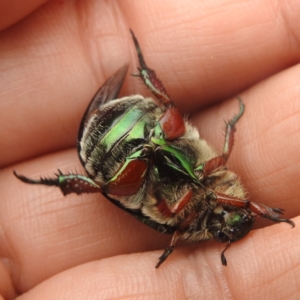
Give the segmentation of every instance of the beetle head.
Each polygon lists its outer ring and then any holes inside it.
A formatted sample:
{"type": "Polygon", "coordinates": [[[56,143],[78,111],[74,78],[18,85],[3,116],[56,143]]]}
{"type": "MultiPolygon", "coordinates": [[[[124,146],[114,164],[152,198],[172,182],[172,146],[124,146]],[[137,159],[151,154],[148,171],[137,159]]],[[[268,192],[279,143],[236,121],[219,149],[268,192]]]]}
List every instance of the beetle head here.
{"type": "Polygon", "coordinates": [[[215,239],[220,242],[229,242],[227,241],[233,242],[237,241],[241,239],[246,235],[247,235],[252,228],[255,220],[253,215],[250,210],[244,209],[238,209],[226,208],[219,205],[214,211],[210,219],[212,223],[209,225],[210,231],[215,239]]]}

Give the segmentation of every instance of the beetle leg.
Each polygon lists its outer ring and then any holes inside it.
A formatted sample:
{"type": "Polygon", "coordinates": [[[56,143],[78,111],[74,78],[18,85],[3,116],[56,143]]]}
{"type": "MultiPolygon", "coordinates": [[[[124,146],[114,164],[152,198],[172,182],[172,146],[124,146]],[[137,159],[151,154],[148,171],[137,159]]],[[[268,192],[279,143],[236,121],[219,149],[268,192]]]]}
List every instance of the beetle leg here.
{"type": "Polygon", "coordinates": [[[169,247],[165,249],[165,250],[161,256],[160,255],[159,260],[155,268],[158,268],[167,258],[173,251],[175,247],[175,245],[179,239],[180,237],[180,233],[177,231],[176,230],[172,237],[169,247]]]}
{"type": "Polygon", "coordinates": [[[213,158],[202,164],[194,170],[197,171],[201,171],[203,175],[202,175],[204,179],[206,177],[214,171],[221,167],[222,167],[226,166],[227,160],[222,156],[218,156],[214,158],[213,158]]]}
{"type": "Polygon", "coordinates": [[[160,120],[159,122],[162,129],[164,133],[164,137],[165,139],[170,141],[180,137],[180,136],[184,135],[185,131],[185,125],[184,120],[182,116],[177,107],[173,106],[170,106],[160,120]]]}
{"type": "Polygon", "coordinates": [[[59,170],[57,175],[56,173],[56,178],[40,178],[40,180],[34,180],[18,174],[14,170],[14,175],[23,182],[31,184],[39,184],[51,186],[55,186],[59,187],[63,194],[66,195],[72,193],[80,194],[85,193],[91,193],[102,192],[102,188],[91,179],[83,175],[75,174],[71,174],[65,175],[59,170]]]}
{"type": "Polygon", "coordinates": [[[164,199],[159,195],[155,195],[158,202],[156,206],[160,213],[165,216],[168,217],[172,217],[179,213],[182,209],[184,209],[187,204],[189,203],[192,198],[192,190],[188,190],[171,208],[167,203],[165,199],[164,199]]]}
{"type": "Polygon", "coordinates": [[[141,187],[143,185],[148,168],[148,161],[146,160],[135,159],[131,160],[132,159],[127,159],[115,176],[104,186],[105,193],[114,195],[125,196],[129,196],[135,194],[141,187]]]}
{"type": "Polygon", "coordinates": [[[185,126],[183,118],[181,114],[167,93],[162,83],[158,78],[154,70],[148,68],[146,64],[139,44],[137,39],[132,31],[130,30],[136,49],[139,61],[140,67],[138,67],[139,72],[136,76],[141,78],[146,86],[152,93],[167,109],[166,113],[163,116],[160,121],[160,124],[164,132],[166,140],[172,140],[177,138],[181,136],[185,133],[185,126]]]}
{"type": "Polygon", "coordinates": [[[243,102],[241,98],[238,98],[240,105],[240,110],[238,114],[233,116],[233,118],[226,123],[225,138],[224,146],[222,155],[211,159],[206,162],[195,169],[195,171],[202,171],[203,173],[203,177],[205,177],[215,170],[216,170],[221,167],[225,166],[229,157],[233,147],[234,139],[235,125],[239,119],[240,119],[244,112],[244,106],[243,102]]]}
{"type": "Polygon", "coordinates": [[[243,114],[245,109],[244,104],[241,98],[238,98],[240,105],[240,109],[238,114],[233,116],[233,118],[226,123],[225,138],[224,146],[222,155],[225,159],[227,161],[232,150],[234,141],[235,124],[236,124],[243,114]]]}
{"type": "Polygon", "coordinates": [[[139,68],[138,66],[139,74],[133,76],[135,76],[140,77],[144,82],[148,89],[167,107],[173,104],[173,102],[170,98],[165,89],[162,83],[158,78],[156,75],[155,71],[147,67],[139,44],[137,39],[134,34],[132,30],[130,30],[135,46],[137,53],[140,66],[139,68]]]}
{"type": "Polygon", "coordinates": [[[138,191],[144,183],[146,177],[148,173],[149,158],[152,152],[152,148],[145,145],[142,149],[138,150],[126,158],[125,162],[111,179],[104,185],[103,189],[106,194],[110,194],[120,196],[129,196],[134,194],[138,192],[138,191]]]}
{"type": "Polygon", "coordinates": [[[249,209],[256,214],[262,217],[267,218],[273,221],[274,222],[285,222],[289,224],[293,227],[295,226],[293,222],[292,221],[288,219],[280,218],[279,217],[284,211],[280,208],[272,208],[260,203],[253,202],[246,200],[241,199],[231,196],[220,193],[215,193],[216,198],[217,202],[226,205],[233,206],[239,208],[247,208],[249,209]]]}

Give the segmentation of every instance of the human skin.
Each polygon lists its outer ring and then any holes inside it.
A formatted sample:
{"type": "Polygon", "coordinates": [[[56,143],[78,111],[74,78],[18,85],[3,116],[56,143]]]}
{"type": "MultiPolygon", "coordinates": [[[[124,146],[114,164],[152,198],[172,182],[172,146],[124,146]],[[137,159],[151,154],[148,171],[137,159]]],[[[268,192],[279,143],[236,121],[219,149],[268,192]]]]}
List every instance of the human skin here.
{"type": "MultiPolygon", "coordinates": [[[[17,0],[10,8],[8,1],[0,0],[0,118],[1,137],[0,150],[0,299],[76,299],[296,299],[300,292],[300,184],[300,66],[299,1],[142,1],[23,1],[16,11],[17,0]],[[137,65],[136,53],[128,29],[133,29],[140,43],[148,65],[156,71],[179,108],[186,113],[192,115],[191,119],[201,134],[218,152],[222,150],[224,123],[238,111],[237,94],[243,98],[246,108],[245,114],[237,124],[234,148],[228,163],[229,168],[239,174],[251,200],[286,209],[284,216],[295,221],[295,229],[285,223],[278,224],[258,219],[254,230],[242,240],[231,245],[226,254],[228,266],[223,267],[219,256],[225,245],[215,242],[179,245],[159,269],[153,268],[171,238],[147,227],[113,205],[100,194],[63,196],[57,188],[27,185],[13,177],[13,169],[29,177],[52,176],[58,168],[65,172],[84,172],[78,160],[75,146],[78,127],[84,111],[96,90],[123,64],[129,62],[131,74],[135,72],[137,65]]],[[[138,78],[127,76],[121,96],[137,93],[150,95],[138,78]]]]}

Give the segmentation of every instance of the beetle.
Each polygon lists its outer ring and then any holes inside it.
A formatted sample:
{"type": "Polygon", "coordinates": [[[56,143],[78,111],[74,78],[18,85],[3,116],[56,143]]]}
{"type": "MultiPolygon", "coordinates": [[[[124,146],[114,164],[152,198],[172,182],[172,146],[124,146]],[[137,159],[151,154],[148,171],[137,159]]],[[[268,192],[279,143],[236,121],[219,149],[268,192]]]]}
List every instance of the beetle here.
{"type": "Polygon", "coordinates": [[[59,170],[55,178],[41,178],[37,180],[20,175],[14,171],[14,175],[23,182],[31,184],[39,184],[59,187],[64,195],[71,193],[101,193],[114,204],[126,211],[143,223],[162,233],[172,234],[171,242],[160,257],[156,267],[160,266],[173,251],[178,240],[183,239],[197,242],[212,239],[227,243],[221,254],[222,265],[228,265],[224,253],[231,243],[240,240],[249,233],[257,216],[267,218],[274,222],[287,222],[294,228],[294,223],[288,219],[281,218],[282,209],[269,207],[260,203],[249,201],[237,175],[225,167],[233,147],[235,125],[244,113],[244,102],[239,98],[240,109],[238,113],[226,123],[225,139],[222,155],[217,155],[196,130],[182,115],[154,71],[147,66],[137,39],[131,31],[139,62],[138,73],[133,75],[140,78],[156,99],[135,95],[119,98],[118,95],[126,76],[128,65],[122,67],[103,84],[91,101],[84,114],[79,129],[77,147],[80,161],[88,175],[72,174],[64,174],[59,170]]]}

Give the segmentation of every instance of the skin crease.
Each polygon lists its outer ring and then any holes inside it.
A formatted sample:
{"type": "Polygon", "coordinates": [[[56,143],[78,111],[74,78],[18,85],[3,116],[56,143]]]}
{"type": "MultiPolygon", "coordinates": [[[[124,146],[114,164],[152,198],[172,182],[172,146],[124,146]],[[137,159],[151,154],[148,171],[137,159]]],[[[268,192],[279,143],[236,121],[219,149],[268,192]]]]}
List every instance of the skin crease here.
{"type": "MultiPolygon", "coordinates": [[[[189,1],[188,5],[180,1],[50,1],[20,21],[20,18],[36,8],[38,1],[27,1],[20,8],[19,14],[14,13],[0,1],[0,13],[7,19],[2,28],[14,24],[0,32],[0,125],[1,131],[0,166],[0,299],[46,299],[287,299],[296,299],[300,291],[300,203],[299,199],[300,157],[300,92],[299,75],[300,46],[299,23],[300,3],[296,1],[189,1]],[[293,230],[289,225],[257,220],[257,228],[240,242],[234,243],[226,253],[228,267],[221,266],[220,255],[225,245],[214,242],[178,246],[174,252],[157,271],[154,266],[170,239],[143,225],[111,204],[100,195],[63,196],[58,189],[23,184],[12,175],[13,169],[29,177],[50,176],[59,168],[66,172],[77,171],[84,174],[75,149],[77,131],[83,112],[97,88],[124,63],[131,62],[131,73],[136,71],[137,59],[128,28],[133,29],[141,45],[146,61],[157,73],[180,109],[193,115],[192,120],[204,138],[221,153],[225,123],[238,109],[238,101],[232,98],[238,94],[245,100],[246,112],[237,125],[234,149],[227,165],[241,177],[251,200],[286,209],[285,217],[292,218],[296,225],[293,230]]],[[[121,95],[137,93],[149,94],[138,79],[127,76],[121,95]]]]}

